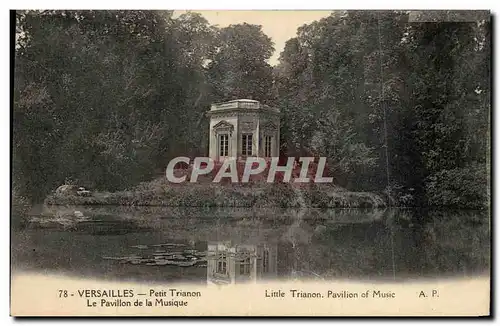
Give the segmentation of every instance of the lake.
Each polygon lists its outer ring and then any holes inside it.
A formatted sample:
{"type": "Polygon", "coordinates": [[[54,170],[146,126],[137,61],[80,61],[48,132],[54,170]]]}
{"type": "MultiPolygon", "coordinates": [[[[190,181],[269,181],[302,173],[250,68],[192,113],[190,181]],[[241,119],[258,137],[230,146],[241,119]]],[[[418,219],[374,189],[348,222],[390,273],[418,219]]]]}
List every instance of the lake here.
{"type": "Polygon", "coordinates": [[[475,211],[440,211],[391,209],[284,210],[214,209],[193,208],[58,207],[35,206],[28,210],[13,209],[11,239],[11,262],[13,272],[24,271],[108,280],[135,281],[154,283],[170,282],[211,283],[223,284],[274,279],[287,279],[401,281],[488,275],[490,266],[490,228],[488,212],[475,211]]]}

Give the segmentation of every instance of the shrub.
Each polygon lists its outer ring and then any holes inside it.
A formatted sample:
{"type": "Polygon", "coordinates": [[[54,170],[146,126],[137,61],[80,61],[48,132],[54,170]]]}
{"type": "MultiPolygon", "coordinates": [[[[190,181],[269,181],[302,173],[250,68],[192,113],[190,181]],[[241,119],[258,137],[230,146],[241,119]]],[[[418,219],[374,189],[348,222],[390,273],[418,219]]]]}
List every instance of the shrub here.
{"type": "Polygon", "coordinates": [[[442,170],[430,176],[426,184],[426,193],[429,205],[434,206],[441,206],[461,208],[470,208],[479,209],[486,208],[489,203],[489,186],[488,182],[487,171],[484,165],[474,164],[467,167],[448,170],[442,170]]]}

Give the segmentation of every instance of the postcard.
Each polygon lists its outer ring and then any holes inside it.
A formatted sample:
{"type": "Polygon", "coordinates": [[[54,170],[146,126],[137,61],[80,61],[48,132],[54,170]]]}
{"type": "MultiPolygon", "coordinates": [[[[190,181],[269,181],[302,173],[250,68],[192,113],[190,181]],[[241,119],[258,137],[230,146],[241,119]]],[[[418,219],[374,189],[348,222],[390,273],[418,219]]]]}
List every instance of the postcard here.
{"type": "Polygon", "coordinates": [[[491,226],[491,23],[489,11],[418,10],[242,11],[112,10],[11,10],[13,75],[12,79],[11,290],[11,316],[490,316],[491,226]]]}

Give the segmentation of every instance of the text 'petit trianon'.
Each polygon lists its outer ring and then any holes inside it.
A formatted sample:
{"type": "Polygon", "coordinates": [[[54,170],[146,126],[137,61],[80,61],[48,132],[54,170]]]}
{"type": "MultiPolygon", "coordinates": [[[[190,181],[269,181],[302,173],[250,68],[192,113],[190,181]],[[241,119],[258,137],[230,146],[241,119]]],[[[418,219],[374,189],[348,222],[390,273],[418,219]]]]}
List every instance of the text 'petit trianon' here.
{"type": "MultiPolygon", "coordinates": [[[[279,182],[310,183],[308,182],[321,183],[329,183],[333,182],[333,177],[323,177],[326,163],[326,157],[320,157],[318,161],[314,178],[310,178],[310,164],[315,161],[315,157],[301,157],[297,160],[300,164],[300,172],[298,177],[292,179],[292,175],[297,161],[295,157],[288,157],[286,165],[279,165],[279,157],[274,157],[267,161],[263,158],[259,157],[247,157],[244,163],[243,173],[240,180],[238,173],[238,160],[229,158],[223,161],[212,182],[216,183],[220,182],[223,178],[230,178],[231,182],[236,183],[248,183],[252,175],[257,175],[267,173],[267,182],[271,183],[275,182],[277,173],[282,173],[283,177],[279,182]]],[[[190,173],[189,182],[194,183],[198,182],[198,176],[211,174],[216,166],[216,162],[212,159],[207,157],[198,157],[194,159],[190,173]]],[[[169,182],[176,183],[186,182],[189,169],[183,176],[175,175],[181,170],[176,169],[176,165],[182,163],[190,165],[191,159],[188,157],[176,157],[169,162],[166,171],[166,177],[169,182]]]]}

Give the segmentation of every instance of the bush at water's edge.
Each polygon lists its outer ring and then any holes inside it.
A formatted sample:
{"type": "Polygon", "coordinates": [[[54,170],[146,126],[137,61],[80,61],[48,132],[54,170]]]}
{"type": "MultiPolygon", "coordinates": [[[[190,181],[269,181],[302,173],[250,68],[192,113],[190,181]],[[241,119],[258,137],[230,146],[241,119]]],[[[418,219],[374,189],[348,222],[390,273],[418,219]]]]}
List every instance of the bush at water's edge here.
{"type": "Polygon", "coordinates": [[[132,190],[109,193],[110,192],[94,192],[92,196],[82,197],[71,194],[51,194],[45,199],[45,204],[52,205],[116,205],[139,206],[162,206],[227,207],[302,207],[331,208],[384,207],[385,203],[381,196],[372,193],[360,192],[350,192],[331,184],[304,184],[299,187],[288,183],[261,183],[241,185],[237,184],[180,184],[174,185],[166,183],[162,180],[155,180],[140,185],[132,190]]]}

